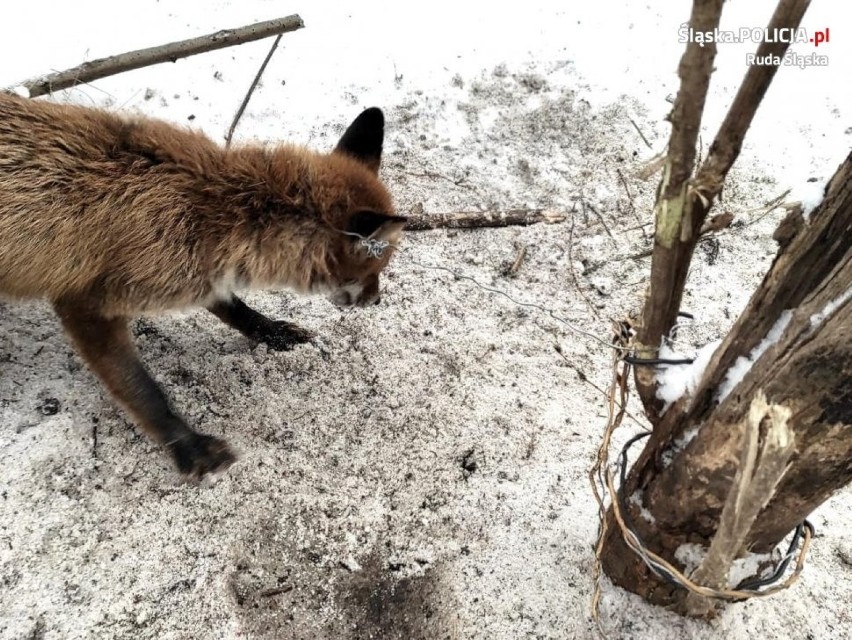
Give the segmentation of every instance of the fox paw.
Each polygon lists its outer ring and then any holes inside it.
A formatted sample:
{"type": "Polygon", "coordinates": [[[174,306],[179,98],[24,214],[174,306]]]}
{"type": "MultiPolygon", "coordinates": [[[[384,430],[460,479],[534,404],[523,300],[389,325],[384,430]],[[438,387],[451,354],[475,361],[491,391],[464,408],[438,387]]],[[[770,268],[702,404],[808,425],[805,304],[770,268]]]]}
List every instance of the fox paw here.
{"type": "Polygon", "coordinates": [[[256,336],[257,341],[266,343],[271,350],[278,351],[290,350],[297,345],[310,342],[315,338],[313,333],[288,322],[282,321],[274,321],[264,331],[256,336]]]}
{"type": "Polygon", "coordinates": [[[206,475],[224,471],[234,463],[237,458],[226,442],[212,436],[193,432],[169,444],[170,449],[180,472],[193,480],[200,480],[206,475]]]}

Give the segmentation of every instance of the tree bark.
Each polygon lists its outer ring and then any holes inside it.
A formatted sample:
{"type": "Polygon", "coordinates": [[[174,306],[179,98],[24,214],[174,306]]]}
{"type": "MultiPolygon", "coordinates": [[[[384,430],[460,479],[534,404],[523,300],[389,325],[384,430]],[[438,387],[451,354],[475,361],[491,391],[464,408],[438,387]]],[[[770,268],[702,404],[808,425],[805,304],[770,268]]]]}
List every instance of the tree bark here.
{"type": "MultiPolygon", "coordinates": [[[[780,250],[764,280],[735,326],[714,354],[694,396],[678,400],[663,415],[629,475],[623,490],[628,497],[636,494],[654,519],[653,525],[639,516],[635,504],[628,507],[634,524],[649,548],[672,562],[679,545],[690,541],[709,547],[719,525],[720,516],[735,477],[743,444],[742,431],[731,427],[742,422],[754,397],[762,390],[771,405],[781,405],[791,411],[788,423],[796,445],[788,468],[736,553],[769,551],[836,490],[852,481],[852,155],[848,156],[826,188],[825,199],[794,237],[780,250]],[[770,333],[779,334],[777,342],[767,347],[727,397],[718,397],[728,375],[740,358],[748,358],[770,333]]],[[[614,582],[660,605],[682,605],[685,592],[657,579],[627,546],[609,513],[610,526],[603,556],[604,569],[614,582]]]]}
{"type": "MultiPolygon", "coordinates": [[[[697,239],[696,231],[701,228],[706,212],[696,206],[688,183],[692,174],[698,136],[716,52],[715,41],[705,46],[690,41],[677,69],[681,85],[669,118],[672,127],[666,159],[655,205],[655,232],[650,284],[635,342],[637,357],[649,359],[656,357],[663,336],[669,332],[675,321],[680,306],[688,268],[697,239]]],[[[722,0],[694,0],[689,25],[690,29],[700,32],[712,31],[718,27],[722,10],[722,0]]],[[[634,375],[638,393],[650,421],[655,424],[662,405],[655,397],[655,379],[640,367],[634,375]]]]}
{"type": "Polygon", "coordinates": [[[212,34],[144,49],[137,50],[84,63],[76,67],[19,83],[28,90],[32,98],[128,71],[165,62],[175,62],[180,58],[249,42],[300,29],[305,26],[302,20],[297,14],[286,17],[262,22],[238,28],[222,30],[212,34]]]}

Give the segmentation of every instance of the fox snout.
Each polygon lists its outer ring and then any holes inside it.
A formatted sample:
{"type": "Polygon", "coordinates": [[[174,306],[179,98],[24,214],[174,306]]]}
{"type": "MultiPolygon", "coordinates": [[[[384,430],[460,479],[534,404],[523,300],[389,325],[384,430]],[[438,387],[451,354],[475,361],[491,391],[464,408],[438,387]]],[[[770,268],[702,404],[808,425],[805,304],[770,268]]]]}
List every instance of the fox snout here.
{"type": "Polygon", "coordinates": [[[362,307],[366,307],[378,304],[380,301],[379,280],[378,276],[373,276],[365,282],[358,282],[342,286],[335,291],[329,298],[332,303],[340,307],[350,307],[355,306],[362,307]]]}

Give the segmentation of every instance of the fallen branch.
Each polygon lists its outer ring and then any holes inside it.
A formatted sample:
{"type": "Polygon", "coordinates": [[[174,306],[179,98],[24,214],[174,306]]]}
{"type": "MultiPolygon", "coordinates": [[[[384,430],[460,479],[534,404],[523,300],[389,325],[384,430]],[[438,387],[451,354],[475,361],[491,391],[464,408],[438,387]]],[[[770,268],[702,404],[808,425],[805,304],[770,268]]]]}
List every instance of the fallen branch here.
{"type": "Polygon", "coordinates": [[[297,14],[286,17],[257,23],[239,28],[222,30],[212,34],[121,54],[87,62],[73,68],[22,82],[17,85],[27,89],[32,98],[128,71],[165,62],[175,62],[181,58],[245,43],[297,30],[305,26],[302,20],[297,14]]]}
{"type": "Polygon", "coordinates": [[[528,226],[541,223],[550,224],[562,222],[567,219],[567,215],[556,211],[544,209],[516,209],[518,210],[475,212],[455,212],[408,215],[407,231],[418,231],[444,228],[459,229],[518,226],[528,226]]]}

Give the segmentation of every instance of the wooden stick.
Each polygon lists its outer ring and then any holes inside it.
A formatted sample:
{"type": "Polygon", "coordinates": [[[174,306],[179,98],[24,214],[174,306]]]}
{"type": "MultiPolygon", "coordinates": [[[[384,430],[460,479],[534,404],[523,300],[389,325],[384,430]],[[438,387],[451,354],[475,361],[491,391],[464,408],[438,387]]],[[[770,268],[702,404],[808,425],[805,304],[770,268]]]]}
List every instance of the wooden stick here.
{"type": "MultiPolygon", "coordinates": [[[[717,49],[714,43],[702,45],[691,41],[687,46],[678,68],[681,85],[669,118],[672,128],[668,145],[668,160],[661,190],[660,201],[666,201],[681,198],[687,181],[691,176],[696,152],[696,146],[714,61],[717,49]]],[[[694,0],[690,23],[690,27],[697,31],[712,31],[718,27],[722,11],[722,0],[694,0]]]]}
{"type": "Polygon", "coordinates": [[[523,245],[518,252],[516,258],[511,266],[508,271],[508,275],[512,276],[516,275],[519,270],[526,255],[527,250],[527,246],[523,245]]]}
{"type": "Polygon", "coordinates": [[[528,226],[541,223],[550,224],[562,222],[568,217],[564,214],[556,211],[543,209],[533,209],[529,210],[520,209],[516,210],[476,212],[453,212],[409,215],[406,231],[418,231],[445,228],[461,229],[516,226],[528,226]]]}
{"type": "Polygon", "coordinates": [[[137,50],[84,63],[76,67],[18,83],[29,91],[30,97],[36,97],[127,71],[165,62],[175,62],[181,58],[257,40],[297,30],[305,27],[302,20],[297,14],[286,17],[257,23],[239,28],[222,30],[215,33],[149,48],[137,50]]]}

